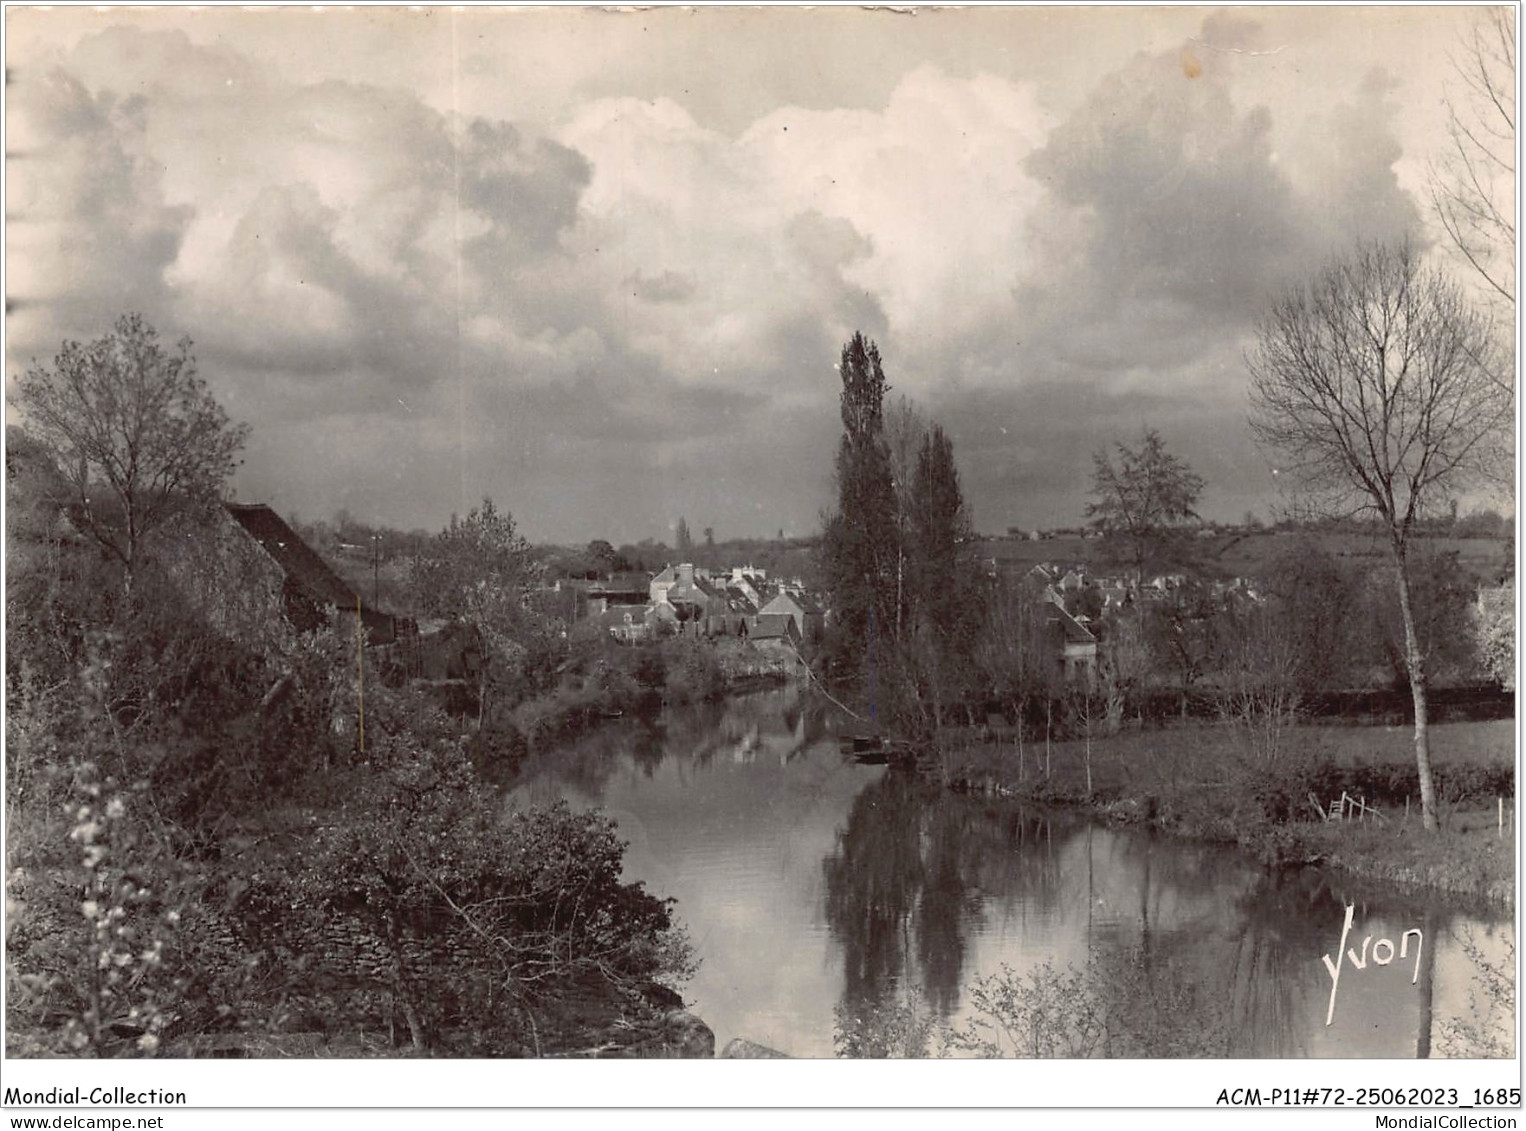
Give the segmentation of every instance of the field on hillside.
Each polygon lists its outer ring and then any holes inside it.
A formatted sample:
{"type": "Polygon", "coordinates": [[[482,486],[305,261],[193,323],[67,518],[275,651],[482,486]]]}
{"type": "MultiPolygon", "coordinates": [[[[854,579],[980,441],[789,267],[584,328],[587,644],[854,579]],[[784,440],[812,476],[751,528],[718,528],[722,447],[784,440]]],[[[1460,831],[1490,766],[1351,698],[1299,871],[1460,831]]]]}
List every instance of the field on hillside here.
{"type": "MultiPolygon", "coordinates": [[[[1198,556],[1198,570],[1207,577],[1262,576],[1271,562],[1300,545],[1303,538],[1312,537],[1322,548],[1339,558],[1380,565],[1388,560],[1387,542],[1373,535],[1337,532],[1306,535],[1299,532],[1262,531],[1244,534],[1223,534],[1190,542],[1198,556]]],[[[982,559],[995,559],[1004,572],[1022,572],[1041,562],[1067,566],[1084,563],[1091,571],[1101,573],[1120,567],[1107,559],[1104,541],[1071,535],[1033,541],[1013,538],[989,538],[979,541],[976,552],[982,559]]],[[[1493,580],[1505,565],[1508,542],[1500,539],[1435,537],[1421,539],[1422,549],[1437,552],[1457,552],[1462,568],[1485,580],[1493,580]]]]}

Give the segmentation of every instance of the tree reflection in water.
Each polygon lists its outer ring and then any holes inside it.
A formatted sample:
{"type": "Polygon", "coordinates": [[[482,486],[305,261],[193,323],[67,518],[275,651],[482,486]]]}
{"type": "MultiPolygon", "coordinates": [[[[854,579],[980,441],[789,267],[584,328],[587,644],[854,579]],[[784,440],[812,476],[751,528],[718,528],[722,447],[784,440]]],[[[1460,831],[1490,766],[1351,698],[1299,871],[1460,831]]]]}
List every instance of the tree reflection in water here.
{"type": "Polygon", "coordinates": [[[503,780],[512,805],[569,798],[579,806],[606,804],[621,812],[623,834],[649,846],[627,858],[654,873],[634,876],[681,897],[680,914],[713,945],[708,968],[727,972],[710,987],[717,1018],[745,1037],[777,1026],[781,1048],[819,1051],[834,1022],[824,1005],[836,998],[836,1048],[844,1055],[980,1054],[992,1040],[1007,1053],[1270,1057],[1425,1053],[1456,1055],[1466,1048],[1494,1056],[1496,1018],[1513,1014],[1513,962],[1504,961],[1514,934],[1495,912],[1384,894],[1325,870],[1268,872],[1235,852],[1093,823],[1081,815],[944,791],[899,773],[845,763],[832,737],[842,722],[794,691],[776,691],[721,704],[671,710],[652,720],[622,719],[516,762],[503,780]],[[1421,927],[1427,944],[1420,970],[1347,969],[1334,1028],[1324,1024],[1331,983],[1320,956],[1334,948],[1347,903],[1358,904],[1362,936],[1399,938],[1405,928],[1421,927]],[[1480,932],[1472,953],[1455,933],[1470,924],[1480,932]],[[949,1037],[962,1029],[968,1038],[961,1049],[949,1037]],[[967,1032],[981,1018],[991,1030],[967,1032]]]}
{"type": "Polygon", "coordinates": [[[843,1009],[852,1015],[881,1013],[892,999],[894,989],[911,981],[906,976],[913,914],[924,883],[921,825],[928,803],[922,787],[907,776],[892,773],[860,793],[853,803],[835,852],[824,861],[827,924],[844,950],[843,1009]]]}
{"type": "Polygon", "coordinates": [[[1172,846],[1163,852],[1149,836],[1098,829],[1074,815],[1036,813],[1013,804],[950,794],[893,772],[858,795],[824,867],[827,922],[844,955],[843,992],[837,1011],[836,1047],[842,1056],[897,1056],[941,1052],[967,1055],[1183,1057],[1300,1055],[1299,1023],[1320,991],[1319,969],[1295,931],[1339,901],[1320,886],[1259,869],[1211,847],[1172,846]],[[994,908],[1014,908],[1064,924],[1079,940],[1079,952],[996,972],[968,971],[970,946],[994,908]]]}

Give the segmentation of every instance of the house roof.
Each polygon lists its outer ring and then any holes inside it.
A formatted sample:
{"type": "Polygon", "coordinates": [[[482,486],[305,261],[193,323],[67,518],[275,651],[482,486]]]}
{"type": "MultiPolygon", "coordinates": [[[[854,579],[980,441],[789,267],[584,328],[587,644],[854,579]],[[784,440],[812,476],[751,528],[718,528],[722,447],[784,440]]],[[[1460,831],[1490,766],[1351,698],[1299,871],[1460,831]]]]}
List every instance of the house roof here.
{"type": "Polygon", "coordinates": [[[1079,644],[1096,643],[1097,638],[1087,627],[1069,613],[1058,603],[1046,601],[1042,603],[1049,618],[1049,624],[1060,626],[1066,643],[1079,644]]]}
{"type": "Polygon", "coordinates": [[[787,608],[794,612],[806,615],[814,615],[822,613],[822,609],[809,597],[803,594],[794,594],[787,592],[780,592],[765,604],[762,611],[767,612],[780,612],[787,608]]]}
{"type": "Polygon", "coordinates": [[[754,641],[769,639],[794,639],[797,635],[793,617],[788,614],[777,613],[759,615],[754,627],[749,630],[749,638],[754,641]]]}
{"type": "Polygon", "coordinates": [[[667,592],[667,600],[669,604],[678,603],[701,605],[724,600],[709,583],[697,579],[691,582],[677,582],[667,592]]]}
{"type": "Polygon", "coordinates": [[[803,612],[796,600],[786,592],[779,592],[761,606],[760,612],[767,615],[779,614],[784,615],[794,612],[803,612]]]}
{"type": "Polygon", "coordinates": [[[743,590],[734,586],[729,586],[724,595],[729,611],[755,617],[759,610],[757,606],[743,590]]]}
{"type": "Polygon", "coordinates": [[[267,505],[223,503],[225,509],[238,525],[257,542],[289,579],[316,605],[351,611],[359,609],[362,623],[368,631],[372,642],[378,644],[394,644],[399,633],[416,631],[412,622],[383,612],[369,605],[278,515],[267,505]]]}
{"type": "Polygon", "coordinates": [[[267,505],[224,503],[225,508],[232,517],[266,552],[280,567],[287,576],[300,584],[310,597],[323,604],[353,610],[361,603],[358,594],[334,572],[320,556],[300,538],[284,520],[267,505]]]}
{"type": "Polygon", "coordinates": [[[639,594],[645,597],[649,588],[648,580],[644,575],[618,574],[606,581],[602,580],[589,583],[586,591],[590,597],[614,595],[626,596],[639,594]]]}
{"type": "Polygon", "coordinates": [[[617,628],[626,624],[646,625],[651,610],[651,606],[615,606],[591,618],[600,628],[617,628]]]}

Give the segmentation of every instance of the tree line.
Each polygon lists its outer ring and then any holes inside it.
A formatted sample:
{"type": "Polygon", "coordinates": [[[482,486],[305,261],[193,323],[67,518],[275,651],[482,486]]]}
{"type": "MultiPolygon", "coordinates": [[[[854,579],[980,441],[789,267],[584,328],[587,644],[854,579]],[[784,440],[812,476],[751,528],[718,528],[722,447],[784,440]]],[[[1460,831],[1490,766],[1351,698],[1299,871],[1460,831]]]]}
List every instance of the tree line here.
{"type": "MultiPolygon", "coordinates": [[[[898,478],[885,402],[888,386],[876,345],[855,334],[840,358],[843,433],[836,461],[837,509],[824,520],[822,555],[835,621],[830,643],[834,671],[854,677],[868,706],[920,739],[936,735],[957,704],[971,716],[978,700],[1009,700],[1023,715],[1027,701],[1068,699],[1073,727],[1089,739],[1099,719],[1115,730],[1130,694],[1150,673],[1175,667],[1183,691],[1211,675],[1228,713],[1261,730],[1273,749],[1281,727],[1316,688],[1355,676],[1350,632],[1371,593],[1305,547],[1266,580],[1275,592],[1265,601],[1214,600],[1202,586],[1185,586],[1166,603],[1108,619],[1092,674],[1078,686],[1072,671],[1056,677],[1053,660],[1066,634],[1083,643],[1091,635],[1034,595],[981,578],[968,555],[969,530],[950,441],[936,424],[921,431],[914,470],[898,478]]],[[[1389,603],[1365,618],[1379,627],[1389,663],[1411,695],[1416,761],[1425,827],[1435,828],[1435,796],[1430,763],[1428,694],[1443,652],[1472,649],[1458,564],[1421,545],[1429,521],[1460,493],[1509,476],[1514,387],[1493,326],[1442,271],[1426,264],[1413,244],[1361,245],[1277,299],[1262,318],[1246,362],[1250,378],[1250,427],[1268,455],[1298,486],[1300,507],[1326,516],[1360,516],[1381,531],[1387,546],[1389,603]]],[[[1089,518],[1136,583],[1188,558],[1186,535],[1205,483],[1151,430],[1138,446],[1095,455],[1089,518]]],[[[1481,607],[1493,670],[1503,671],[1499,610],[1481,607]]]]}

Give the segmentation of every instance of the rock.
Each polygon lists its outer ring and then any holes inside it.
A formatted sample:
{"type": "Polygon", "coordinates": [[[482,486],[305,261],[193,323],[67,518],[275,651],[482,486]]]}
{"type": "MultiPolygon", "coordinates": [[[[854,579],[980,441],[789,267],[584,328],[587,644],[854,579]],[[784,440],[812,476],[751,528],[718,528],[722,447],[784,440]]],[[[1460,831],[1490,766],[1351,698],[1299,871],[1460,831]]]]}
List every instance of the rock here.
{"type": "Polygon", "coordinates": [[[568,1054],[590,1056],[602,1059],[712,1059],[715,1055],[715,1039],[713,1031],[701,1020],[684,1010],[671,1010],[655,1021],[644,1024],[634,1034],[630,1029],[605,1031],[603,1042],[589,1049],[568,1054]]]}
{"type": "Polygon", "coordinates": [[[684,1058],[709,1059],[715,1057],[715,1034],[703,1021],[684,1010],[673,1010],[665,1016],[663,1048],[657,1055],[667,1058],[684,1058]]]}
{"type": "Polygon", "coordinates": [[[727,1059],[790,1059],[787,1054],[740,1037],[731,1040],[720,1054],[720,1058],[727,1059]]]}

